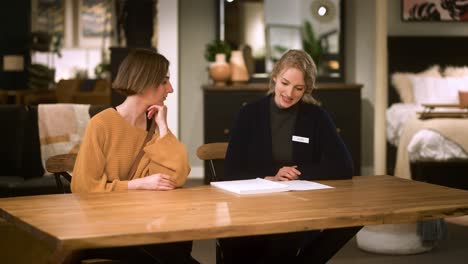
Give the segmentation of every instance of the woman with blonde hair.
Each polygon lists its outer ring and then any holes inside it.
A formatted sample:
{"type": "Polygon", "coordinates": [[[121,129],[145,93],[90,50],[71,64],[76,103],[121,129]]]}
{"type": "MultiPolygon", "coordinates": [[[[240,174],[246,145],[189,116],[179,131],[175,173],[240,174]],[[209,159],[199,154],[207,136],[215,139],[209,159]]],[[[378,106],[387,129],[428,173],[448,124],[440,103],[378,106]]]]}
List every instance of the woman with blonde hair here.
{"type": "MultiPolygon", "coordinates": [[[[253,179],[259,177],[274,181],[345,179],[351,178],[353,174],[352,160],[348,150],[338,134],[335,125],[327,112],[319,106],[313,95],[316,84],[317,69],[313,60],[306,52],[299,50],[288,50],[275,65],[271,74],[270,89],[267,96],[242,108],[239,113],[231,134],[225,162],[225,180],[253,179]]],[[[352,228],[276,235],[224,239],[219,240],[226,263],[265,263],[279,261],[288,262],[313,260],[313,263],[324,263],[360,229],[352,228]]]]}
{"type": "MultiPolygon", "coordinates": [[[[167,97],[173,90],[170,80],[169,61],[162,55],[152,50],[136,49],[131,52],[120,65],[117,75],[112,88],[128,96],[123,103],[114,108],[109,108],[95,115],[88,123],[80,149],[74,167],[71,188],[73,193],[106,192],[118,191],[141,190],[168,191],[183,185],[187,179],[190,169],[185,146],[172,134],[167,124],[167,107],[163,104],[167,97]]],[[[100,256],[105,253],[112,259],[116,258],[128,263],[189,263],[193,260],[190,255],[192,245],[190,241],[177,243],[124,248],[113,250],[96,250],[95,255],[100,256]]]]}

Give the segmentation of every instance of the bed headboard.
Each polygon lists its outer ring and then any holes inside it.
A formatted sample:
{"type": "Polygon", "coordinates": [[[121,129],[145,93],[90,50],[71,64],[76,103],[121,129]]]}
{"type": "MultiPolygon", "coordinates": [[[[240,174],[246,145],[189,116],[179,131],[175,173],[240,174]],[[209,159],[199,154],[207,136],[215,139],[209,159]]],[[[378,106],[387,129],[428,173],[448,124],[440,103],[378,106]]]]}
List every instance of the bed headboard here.
{"type": "Polygon", "coordinates": [[[399,97],[395,90],[391,85],[391,74],[395,72],[419,72],[425,70],[430,66],[436,64],[440,65],[442,68],[446,66],[463,66],[468,65],[468,37],[460,36],[414,36],[410,37],[402,36],[388,36],[388,77],[389,81],[388,94],[388,105],[395,103],[400,101],[399,97]]]}

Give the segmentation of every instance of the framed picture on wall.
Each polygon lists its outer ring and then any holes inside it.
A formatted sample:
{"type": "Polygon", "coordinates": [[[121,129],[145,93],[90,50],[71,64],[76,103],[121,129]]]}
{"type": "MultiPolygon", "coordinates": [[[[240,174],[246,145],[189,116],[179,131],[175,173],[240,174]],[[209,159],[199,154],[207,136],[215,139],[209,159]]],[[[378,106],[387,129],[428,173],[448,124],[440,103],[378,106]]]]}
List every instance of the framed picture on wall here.
{"type": "Polygon", "coordinates": [[[112,37],[112,1],[108,0],[79,0],[77,37],[78,41],[77,45],[85,47],[96,47],[101,46],[104,40],[112,37]]]}
{"type": "Polygon", "coordinates": [[[110,7],[111,1],[105,0],[81,0],[80,13],[81,27],[82,35],[85,37],[98,37],[109,36],[111,33],[111,14],[110,7]]]}
{"type": "Polygon", "coordinates": [[[401,0],[401,8],[402,20],[405,21],[415,22],[420,21],[435,21],[450,22],[457,21],[459,22],[468,21],[468,1],[464,0],[401,0]]]}
{"type": "Polygon", "coordinates": [[[64,33],[65,21],[64,0],[38,0],[32,3],[32,11],[33,17],[32,30],[35,31],[47,32],[51,34],[57,34],[63,37],[64,33]]]}

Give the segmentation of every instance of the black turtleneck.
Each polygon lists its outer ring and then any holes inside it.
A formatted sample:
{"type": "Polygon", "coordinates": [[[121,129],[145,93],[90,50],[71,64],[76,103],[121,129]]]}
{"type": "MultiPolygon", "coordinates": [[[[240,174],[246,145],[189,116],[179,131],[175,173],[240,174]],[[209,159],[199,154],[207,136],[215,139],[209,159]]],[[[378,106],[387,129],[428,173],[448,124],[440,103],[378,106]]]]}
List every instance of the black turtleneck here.
{"type": "Polygon", "coordinates": [[[288,165],[289,166],[295,164],[291,164],[293,159],[292,144],[292,137],[296,121],[296,118],[298,110],[298,103],[288,108],[284,109],[278,107],[274,99],[274,94],[270,101],[270,122],[271,126],[272,148],[272,155],[274,163],[279,167],[288,165]]]}

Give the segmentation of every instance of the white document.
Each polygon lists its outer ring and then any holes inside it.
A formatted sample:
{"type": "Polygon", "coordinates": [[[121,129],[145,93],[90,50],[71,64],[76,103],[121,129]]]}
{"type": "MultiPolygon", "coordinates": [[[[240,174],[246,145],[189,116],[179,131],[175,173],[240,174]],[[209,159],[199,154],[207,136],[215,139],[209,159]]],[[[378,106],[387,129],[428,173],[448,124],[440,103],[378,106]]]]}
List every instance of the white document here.
{"type": "Polygon", "coordinates": [[[211,185],[218,188],[224,189],[224,190],[239,194],[251,194],[268,193],[289,191],[308,190],[315,190],[322,189],[333,188],[333,187],[313,182],[299,180],[279,182],[271,181],[260,178],[255,178],[257,179],[244,180],[211,182],[211,185]]]}
{"type": "Polygon", "coordinates": [[[280,183],[286,185],[287,185],[289,190],[293,191],[312,190],[326,189],[331,188],[335,188],[330,186],[314,182],[302,180],[294,180],[290,181],[284,181],[280,183]]]}
{"type": "Polygon", "coordinates": [[[275,182],[259,178],[254,179],[244,180],[229,181],[211,182],[211,185],[225,190],[239,194],[248,194],[267,193],[288,191],[289,190],[287,185],[282,184],[275,182]]]}

